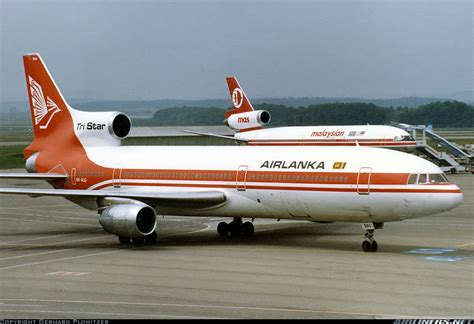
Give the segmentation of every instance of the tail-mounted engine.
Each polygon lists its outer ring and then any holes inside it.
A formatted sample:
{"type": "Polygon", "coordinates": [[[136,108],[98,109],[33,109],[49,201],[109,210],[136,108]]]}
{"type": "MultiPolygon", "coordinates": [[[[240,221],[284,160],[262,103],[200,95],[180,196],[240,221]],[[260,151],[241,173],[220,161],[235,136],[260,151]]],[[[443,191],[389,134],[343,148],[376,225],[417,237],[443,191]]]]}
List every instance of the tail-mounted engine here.
{"type": "Polygon", "coordinates": [[[79,138],[83,145],[89,146],[112,145],[120,145],[120,141],[126,138],[130,133],[132,125],[129,117],[123,113],[119,112],[86,112],[76,110],[72,112],[74,123],[74,129],[77,136],[79,138]]]}
{"type": "Polygon", "coordinates": [[[265,126],[270,122],[271,118],[270,113],[264,110],[256,110],[258,111],[253,111],[240,113],[231,115],[224,122],[227,126],[235,130],[244,130],[248,129],[259,128],[265,126]]]}
{"type": "Polygon", "coordinates": [[[110,134],[117,139],[121,140],[126,138],[130,133],[131,129],[131,122],[130,118],[126,115],[122,113],[118,112],[117,112],[109,119],[108,124],[108,128],[109,134],[110,134]]]}
{"type": "Polygon", "coordinates": [[[135,239],[136,238],[140,238],[151,234],[155,231],[157,222],[156,219],[156,214],[153,208],[147,205],[141,204],[119,204],[117,205],[113,205],[103,210],[99,217],[99,221],[104,230],[112,234],[122,237],[135,239]]]}

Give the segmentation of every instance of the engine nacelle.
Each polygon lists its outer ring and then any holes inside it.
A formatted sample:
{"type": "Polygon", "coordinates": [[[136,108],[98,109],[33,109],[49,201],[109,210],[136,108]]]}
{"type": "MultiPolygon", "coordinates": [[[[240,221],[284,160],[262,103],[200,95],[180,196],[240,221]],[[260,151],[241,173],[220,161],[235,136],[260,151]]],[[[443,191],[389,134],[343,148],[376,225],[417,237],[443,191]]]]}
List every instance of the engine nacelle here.
{"type": "Polygon", "coordinates": [[[119,237],[138,238],[148,235],[154,232],[156,228],[156,213],[152,207],[142,204],[121,204],[108,207],[100,213],[99,221],[104,230],[119,237]]]}
{"type": "Polygon", "coordinates": [[[108,130],[111,135],[117,139],[122,140],[126,138],[130,133],[132,124],[130,119],[126,114],[118,112],[117,112],[109,119],[108,126],[108,130]]]}
{"type": "Polygon", "coordinates": [[[132,124],[130,118],[122,112],[88,112],[73,110],[72,112],[74,123],[74,129],[77,136],[83,144],[89,146],[112,145],[120,145],[120,141],[126,138],[130,133],[132,124]]]}
{"type": "Polygon", "coordinates": [[[39,152],[36,152],[27,158],[25,165],[25,169],[30,173],[36,173],[36,161],[39,155],[39,152]]]}
{"type": "Polygon", "coordinates": [[[257,110],[259,111],[254,111],[235,114],[231,115],[228,119],[223,122],[231,128],[237,130],[242,130],[265,126],[270,122],[271,118],[270,113],[264,110],[257,110]]]}

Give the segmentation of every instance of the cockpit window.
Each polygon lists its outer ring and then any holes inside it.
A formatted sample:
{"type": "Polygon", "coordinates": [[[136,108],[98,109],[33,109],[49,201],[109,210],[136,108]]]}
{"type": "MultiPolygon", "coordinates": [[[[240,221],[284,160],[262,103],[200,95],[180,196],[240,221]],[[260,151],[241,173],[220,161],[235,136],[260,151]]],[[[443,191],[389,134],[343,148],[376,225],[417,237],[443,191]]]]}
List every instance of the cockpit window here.
{"type": "Polygon", "coordinates": [[[416,184],[417,182],[417,176],[419,175],[415,174],[411,174],[409,177],[409,178],[407,183],[410,184],[416,184]]]}
{"type": "Polygon", "coordinates": [[[429,174],[429,183],[444,183],[448,182],[447,178],[443,175],[445,174],[429,174]]]}
{"type": "Polygon", "coordinates": [[[404,136],[395,136],[394,139],[396,141],[414,141],[414,138],[412,136],[406,135],[404,136]]]}
{"type": "Polygon", "coordinates": [[[409,178],[408,179],[407,184],[423,184],[432,183],[430,184],[437,183],[445,183],[449,182],[449,181],[444,174],[410,174],[409,178]]]}
{"type": "Polygon", "coordinates": [[[427,183],[427,175],[425,174],[420,174],[418,179],[418,183],[421,184],[427,183]]]}

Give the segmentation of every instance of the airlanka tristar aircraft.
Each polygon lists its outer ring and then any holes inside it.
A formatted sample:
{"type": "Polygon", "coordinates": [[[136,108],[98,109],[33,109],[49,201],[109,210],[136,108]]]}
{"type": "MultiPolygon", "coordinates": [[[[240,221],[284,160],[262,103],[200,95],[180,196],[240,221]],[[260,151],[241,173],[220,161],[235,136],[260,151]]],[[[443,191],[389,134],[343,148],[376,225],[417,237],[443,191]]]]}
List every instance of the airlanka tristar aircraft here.
{"type": "Polygon", "coordinates": [[[281,127],[262,129],[268,125],[271,119],[270,112],[263,110],[255,111],[247,96],[235,77],[226,78],[233,105],[233,108],[225,112],[225,124],[238,132],[233,137],[197,132],[188,132],[202,135],[219,137],[234,140],[240,143],[251,145],[293,146],[298,145],[325,146],[365,146],[395,148],[408,151],[416,147],[416,141],[405,131],[396,127],[381,125],[355,125],[333,126],[301,126],[281,127]]]}
{"type": "Polygon", "coordinates": [[[157,215],[214,216],[234,218],[230,223],[221,222],[216,229],[221,236],[251,236],[254,232],[253,223],[241,219],[265,218],[305,220],[316,222],[355,222],[365,224],[366,236],[362,246],[364,251],[377,251],[377,244],[373,236],[375,228],[381,228],[383,223],[439,213],[455,208],[462,202],[463,195],[457,186],[449,182],[437,166],[418,157],[398,151],[363,147],[308,147],[202,146],[153,146],[120,146],[120,140],[126,137],[131,127],[130,119],[126,115],[116,112],[84,112],[73,109],[66,102],[38,54],[24,55],[26,79],[34,131],[34,140],[24,151],[28,174],[2,174],[3,178],[22,178],[46,180],[52,185],[52,189],[1,188],[0,193],[36,196],[61,196],[88,209],[99,211],[99,221],[105,231],[117,235],[122,243],[156,242],[157,215]]]}

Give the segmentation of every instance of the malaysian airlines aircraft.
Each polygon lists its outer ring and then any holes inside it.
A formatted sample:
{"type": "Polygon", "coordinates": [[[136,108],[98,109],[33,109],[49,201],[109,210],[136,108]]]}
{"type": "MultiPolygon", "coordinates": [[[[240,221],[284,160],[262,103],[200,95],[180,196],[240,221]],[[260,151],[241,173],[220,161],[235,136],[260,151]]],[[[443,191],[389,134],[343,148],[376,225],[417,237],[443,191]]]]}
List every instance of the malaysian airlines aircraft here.
{"type": "Polygon", "coordinates": [[[230,217],[233,221],[218,223],[217,230],[221,236],[253,236],[254,228],[253,223],[242,219],[262,218],[304,220],[315,222],[355,222],[364,224],[366,238],[361,246],[364,251],[377,251],[377,243],[374,239],[374,229],[382,227],[383,223],[436,214],[452,209],[461,204],[463,196],[459,188],[448,180],[437,166],[418,157],[398,151],[363,147],[308,147],[202,146],[121,146],[119,142],[128,135],[132,124],[127,116],[118,112],[84,112],[71,108],[65,100],[38,54],[28,54],[23,57],[35,139],[24,151],[27,174],[1,174],[2,178],[10,178],[46,180],[52,185],[52,189],[12,188],[0,188],[0,193],[39,196],[60,196],[90,210],[99,211],[98,219],[104,230],[119,237],[121,243],[132,241],[137,244],[156,241],[157,215],[206,216],[230,217]]]}
{"type": "Polygon", "coordinates": [[[261,110],[255,111],[247,96],[235,77],[226,78],[233,108],[225,112],[225,124],[234,130],[239,131],[233,136],[225,136],[206,133],[186,131],[195,134],[225,138],[249,145],[286,146],[302,145],[321,146],[365,146],[395,148],[403,150],[409,150],[416,147],[416,142],[406,131],[396,127],[381,125],[355,125],[333,126],[299,126],[268,128],[264,129],[270,122],[271,118],[269,111],[261,110]]]}

